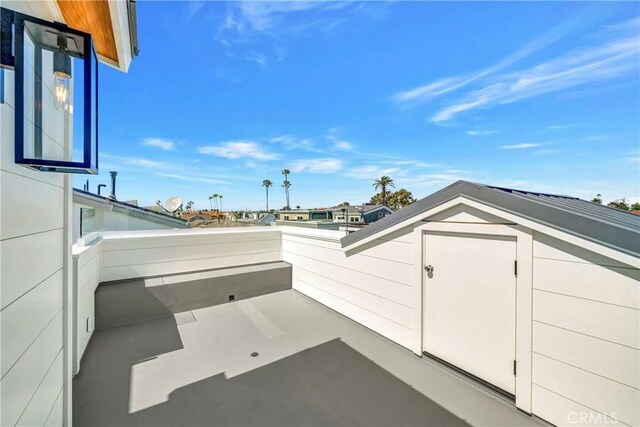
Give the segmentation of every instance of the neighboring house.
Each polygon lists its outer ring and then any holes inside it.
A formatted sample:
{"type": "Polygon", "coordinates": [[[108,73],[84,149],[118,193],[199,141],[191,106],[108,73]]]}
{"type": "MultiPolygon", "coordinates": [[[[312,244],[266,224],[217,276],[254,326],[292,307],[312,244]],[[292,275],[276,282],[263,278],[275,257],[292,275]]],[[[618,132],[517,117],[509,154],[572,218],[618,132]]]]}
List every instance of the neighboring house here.
{"type": "Polygon", "coordinates": [[[375,205],[374,207],[370,207],[367,209],[363,210],[362,215],[363,221],[365,224],[369,224],[379,220],[385,217],[394,213],[392,209],[385,205],[375,205]]]}
{"type": "Polygon", "coordinates": [[[299,221],[322,220],[332,220],[332,213],[329,209],[319,208],[316,209],[300,209],[282,210],[276,213],[276,219],[283,221],[299,221]]]}
{"type": "Polygon", "coordinates": [[[97,231],[151,230],[158,229],[165,229],[188,228],[187,222],[182,219],[159,212],[137,206],[134,202],[124,202],[73,188],[73,241],[86,234],[97,231]]]}
{"type": "Polygon", "coordinates": [[[345,206],[336,206],[328,209],[331,211],[334,222],[345,222],[356,224],[369,224],[394,213],[392,209],[384,205],[362,204],[363,205],[345,206]],[[345,214],[344,209],[347,209],[346,215],[348,219],[345,221],[345,214]]]}
{"type": "Polygon", "coordinates": [[[203,221],[204,223],[212,221],[222,220],[226,217],[225,213],[216,211],[188,211],[180,213],[180,218],[190,223],[197,221],[203,221]]]}
{"type": "Polygon", "coordinates": [[[339,206],[335,207],[329,208],[332,213],[333,221],[336,222],[363,223],[364,223],[361,211],[359,210],[357,206],[339,206]]]}

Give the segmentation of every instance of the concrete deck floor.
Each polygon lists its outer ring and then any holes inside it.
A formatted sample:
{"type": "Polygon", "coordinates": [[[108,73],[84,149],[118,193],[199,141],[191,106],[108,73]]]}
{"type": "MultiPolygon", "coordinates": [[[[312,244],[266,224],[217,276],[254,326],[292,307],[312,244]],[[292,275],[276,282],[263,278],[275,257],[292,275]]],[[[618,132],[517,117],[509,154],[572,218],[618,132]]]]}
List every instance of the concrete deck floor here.
{"type": "Polygon", "coordinates": [[[419,357],[375,333],[295,291],[289,290],[226,304],[204,308],[159,319],[99,330],[95,332],[85,354],[73,388],[73,423],[80,426],[117,426],[302,425],[313,426],[354,425],[497,426],[544,426],[548,424],[519,412],[513,403],[436,363],[419,357]]]}

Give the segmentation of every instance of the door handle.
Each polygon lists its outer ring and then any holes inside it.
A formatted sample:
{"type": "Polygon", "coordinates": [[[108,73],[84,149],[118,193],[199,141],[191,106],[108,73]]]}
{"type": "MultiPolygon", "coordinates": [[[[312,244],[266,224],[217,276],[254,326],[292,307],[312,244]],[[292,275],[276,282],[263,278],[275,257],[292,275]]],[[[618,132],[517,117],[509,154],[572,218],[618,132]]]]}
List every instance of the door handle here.
{"type": "Polygon", "coordinates": [[[432,273],[434,271],[434,267],[432,265],[428,265],[424,267],[425,271],[428,273],[432,273]]]}

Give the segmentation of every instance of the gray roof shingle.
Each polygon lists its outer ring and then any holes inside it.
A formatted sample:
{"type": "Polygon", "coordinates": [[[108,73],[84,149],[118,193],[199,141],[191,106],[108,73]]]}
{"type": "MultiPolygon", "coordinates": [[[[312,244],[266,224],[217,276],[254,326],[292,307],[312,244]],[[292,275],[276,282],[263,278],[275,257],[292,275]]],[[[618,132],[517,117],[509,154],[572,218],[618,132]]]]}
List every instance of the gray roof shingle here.
{"type": "Polygon", "coordinates": [[[459,196],[465,197],[539,223],[589,240],[631,255],[640,256],[640,216],[620,210],[597,204],[574,197],[525,191],[462,181],[459,181],[424,198],[407,207],[341,239],[342,247],[346,247],[416,216],[459,196]]]}

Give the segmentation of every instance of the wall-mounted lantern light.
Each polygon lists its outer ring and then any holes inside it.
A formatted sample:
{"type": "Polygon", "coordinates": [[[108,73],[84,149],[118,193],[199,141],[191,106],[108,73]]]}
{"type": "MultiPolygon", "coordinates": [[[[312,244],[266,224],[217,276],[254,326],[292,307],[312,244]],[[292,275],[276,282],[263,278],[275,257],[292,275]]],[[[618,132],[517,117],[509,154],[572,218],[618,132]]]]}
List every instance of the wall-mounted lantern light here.
{"type": "Polygon", "coordinates": [[[98,174],[97,98],[97,59],[91,35],[68,27],[59,23],[53,23],[1,8],[1,67],[15,71],[15,163],[38,171],[98,174]]]}

